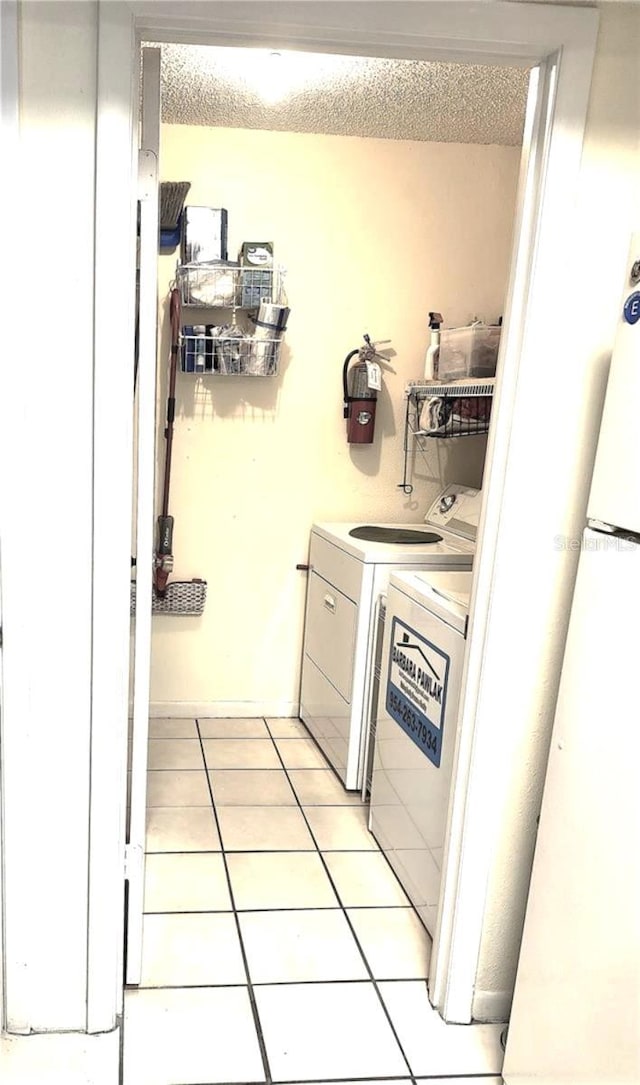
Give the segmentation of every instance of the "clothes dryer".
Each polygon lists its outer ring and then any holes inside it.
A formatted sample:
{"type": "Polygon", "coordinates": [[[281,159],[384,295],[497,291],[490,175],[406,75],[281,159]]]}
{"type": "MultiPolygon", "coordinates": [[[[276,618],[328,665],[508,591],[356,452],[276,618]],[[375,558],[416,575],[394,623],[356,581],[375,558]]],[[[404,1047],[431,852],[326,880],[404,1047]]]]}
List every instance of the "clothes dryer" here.
{"type": "Polygon", "coordinates": [[[434,935],[437,918],[443,855],[458,722],[459,701],[467,631],[472,572],[425,571],[393,574],[389,581],[371,795],[370,828],[430,934],[434,935]]]}

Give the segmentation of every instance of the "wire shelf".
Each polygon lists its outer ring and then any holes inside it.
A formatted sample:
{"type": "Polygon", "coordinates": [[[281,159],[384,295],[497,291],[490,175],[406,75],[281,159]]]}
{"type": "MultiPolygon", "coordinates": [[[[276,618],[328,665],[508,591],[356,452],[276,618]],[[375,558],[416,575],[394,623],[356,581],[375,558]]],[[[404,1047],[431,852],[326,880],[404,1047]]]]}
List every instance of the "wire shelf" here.
{"type": "Polygon", "coordinates": [[[422,439],[447,439],[478,436],[489,433],[495,377],[447,383],[414,381],[408,383],[405,390],[406,403],[403,451],[403,478],[398,487],[410,495],[414,489],[409,478],[409,457],[412,450],[417,448],[423,450],[422,439]]]}
{"type": "Polygon", "coordinates": [[[405,395],[417,398],[434,397],[432,396],[445,397],[466,398],[479,396],[492,397],[494,393],[495,378],[479,378],[459,382],[411,381],[406,385],[405,395]]]}
{"type": "Polygon", "coordinates": [[[408,432],[415,437],[436,438],[475,436],[488,433],[495,379],[478,380],[449,383],[425,382],[411,382],[405,391],[408,398],[407,423],[408,432]]]}
{"type": "Polygon", "coordinates": [[[491,401],[483,397],[464,399],[455,399],[447,397],[430,397],[420,404],[416,420],[416,427],[412,429],[413,436],[434,439],[475,436],[487,434],[489,429],[491,409],[491,401]]]}
{"type": "Polygon", "coordinates": [[[181,372],[203,375],[260,377],[277,375],[279,367],[281,339],[256,337],[243,335],[233,336],[216,335],[211,333],[204,335],[181,335],[181,372]]]}
{"type": "Polygon", "coordinates": [[[230,264],[192,264],[177,266],[176,281],[180,294],[182,307],[189,309],[216,308],[243,309],[249,310],[258,308],[262,300],[277,301],[281,297],[283,276],[281,268],[256,268],[242,267],[230,264]]]}

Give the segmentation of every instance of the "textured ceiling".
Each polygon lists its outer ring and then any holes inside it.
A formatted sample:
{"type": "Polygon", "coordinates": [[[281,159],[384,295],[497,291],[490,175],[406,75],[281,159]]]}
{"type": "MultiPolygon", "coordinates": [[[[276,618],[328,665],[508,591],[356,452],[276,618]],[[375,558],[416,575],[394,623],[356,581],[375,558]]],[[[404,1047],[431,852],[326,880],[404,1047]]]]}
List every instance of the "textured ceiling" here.
{"type": "Polygon", "coordinates": [[[429,141],[516,145],[521,143],[528,73],[520,69],[288,52],[274,56],[265,50],[162,44],[162,118],[165,123],[261,129],[429,141]]]}

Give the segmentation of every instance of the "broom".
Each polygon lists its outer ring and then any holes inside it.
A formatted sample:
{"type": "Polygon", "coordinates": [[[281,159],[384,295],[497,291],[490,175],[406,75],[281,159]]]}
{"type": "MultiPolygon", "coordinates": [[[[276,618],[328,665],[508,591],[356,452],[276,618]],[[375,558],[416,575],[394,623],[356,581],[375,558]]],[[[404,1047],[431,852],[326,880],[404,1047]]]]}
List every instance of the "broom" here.
{"type": "Polygon", "coordinates": [[[161,182],[160,187],[160,230],[173,232],[178,228],[186,196],[191,186],[190,182],[161,182]]]}

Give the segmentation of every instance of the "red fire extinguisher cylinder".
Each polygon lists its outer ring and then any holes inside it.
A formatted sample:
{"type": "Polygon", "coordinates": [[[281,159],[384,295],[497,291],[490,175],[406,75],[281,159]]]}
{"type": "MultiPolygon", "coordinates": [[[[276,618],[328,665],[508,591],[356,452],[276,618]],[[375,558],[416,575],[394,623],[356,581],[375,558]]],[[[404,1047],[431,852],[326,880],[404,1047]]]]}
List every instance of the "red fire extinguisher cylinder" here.
{"type": "Polygon", "coordinates": [[[376,398],[371,397],[367,398],[355,398],[351,400],[349,416],[347,420],[347,438],[349,443],[365,444],[372,443],[374,438],[376,403],[376,398]]]}
{"type": "Polygon", "coordinates": [[[367,365],[363,361],[351,367],[347,374],[348,393],[345,397],[345,414],[347,422],[347,439],[349,443],[366,444],[372,443],[374,438],[377,391],[369,387],[367,365]]]}

